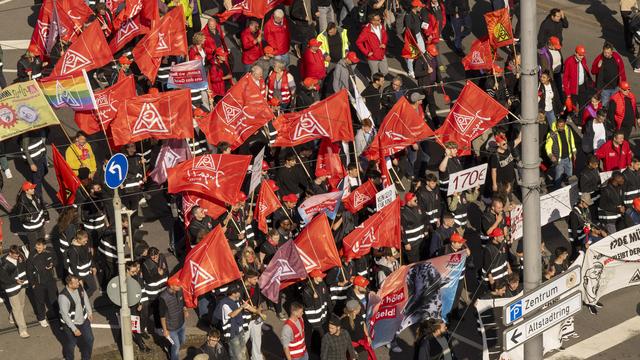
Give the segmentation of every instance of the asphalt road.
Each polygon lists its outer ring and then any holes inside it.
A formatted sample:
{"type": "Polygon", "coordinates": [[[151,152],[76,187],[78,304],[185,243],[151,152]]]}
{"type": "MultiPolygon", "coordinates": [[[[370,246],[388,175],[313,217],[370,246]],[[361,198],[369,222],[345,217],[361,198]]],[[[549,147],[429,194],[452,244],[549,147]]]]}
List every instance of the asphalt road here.
{"type": "MultiPolygon", "coordinates": [[[[571,340],[565,344],[565,350],[552,355],[554,359],[588,358],[593,359],[638,359],[637,345],[640,340],[637,330],[640,326],[637,321],[640,311],[637,288],[627,288],[601,299],[605,306],[596,317],[584,310],[575,317],[575,326],[580,338],[571,340]]],[[[564,31],[564,57],[568,56],[579,43],[587,48],[587,58],[590,62],[600,51],[604,40],[612,42],[616,48],[623,49],[622,28],[617,2],[581,1],[566,1],[558,2],[545,0],[538,3],[538,22],[542,21],[548,10],[554,7],[562,8],[569,19],[570,27],[564,31]]],[[[31,5],[32,0],[0,0],[0,44],[4,52],[5,75],[10,83],[15,77],[15,64],[27,45],[37,16],[37,9],[31,5]]],[[[32,338],[21,340],[8,321],[5,310],[0,311],[0,338],[0,359],[54,359],[61,358],[61,347],[49,329],[40,328],[37,324],[29,329],[32,338]]],[[[466,317],[453,342],[461,359],[478,359],[480,352],[477,348],[479,340],[475,333],[475,322],[466,317]]],[[[454,98],[464,83],[462,67],[459,58],[443,45],[441,60],[447,65],[447,92],[454,98]]],[[[158,220],[144,224],[144,239],[152,245],[162,249],[167,249],[168,235],[158,220]]],[[[5,182],[3,193],[12,204],[26,170],[21,160],[11,161],[14,178],[5,182]]],[[[487,1],[472,1],[473,34],[463,42],[468,49],[475,36],[480,36],[484,32],[481,14],[491,7],[487,1]]],[[[560,221],[543,229],[543,237],[551,249],[566,243],[566,225],[560,221]]],[[[280,323],[272,314],[267,322],[273,326],[274,332],[265,332],[264,351],[275,359],[282,357],[278,341],[273,337],[279,333],[280,323]]],[[[380,359],[405,359],[411,356],[413,336],[410,330],[402,333],[400,344],[404,352],[391,355],[385,347],[377,350],[380,359]]],[[[116,330],[97,328],[95,349],[112,345],[120,339],[116,330]]],[[[103,325],[118,324],[112,308],[102,306],[93,322],[103,325]]],[[[0,210],[0,216],[4,221],[5,248],[20,241],[10,230],[11,219],[0,210]]],[[[640,83],[628,63],[630,56],[624,50],[619,50],[625,59],[628,80],[634,90],[640,91],[640,83]]],[[[57,186],[52,168],[46,180],[50,186],[46,188],[45,201],[53,203],[57,186]]],[[[59,116],[66,130],[71,134],[76,131],[71,112],[60,112],[59,116]]],[[[60,128],[51,128],[50,141],[59,145],[67,142],[60,128]]],[[[405,69],[403,62],[395,58],[390,60],[391,70],[402,75],[405,69]]],[[[189,333],[203,335],[203,331],[196,327],[193,315],[189,320],[189,333]]],[[[31,306],[27,304],[25,311],[28,321],[35,321],[31,306]]],[[[399,53],[401,43],[397,41],[389,46],[392,52],[399,53]]],[[[57,216],[55,211],[51,211],[52,221],[48,225],[48,231],[52,228],[57,216]]],[[[446,110],[441,97],[437,97],[441,109],[446,110]]],[[[170,266],[177,264],[175,258],[169,256],[170,266]]],[[[8,152],[14,153],[19,150],[13,146],[8,152]]],[[[105,299],[100,299],[97,304],[106,304],[105,299]]]]}

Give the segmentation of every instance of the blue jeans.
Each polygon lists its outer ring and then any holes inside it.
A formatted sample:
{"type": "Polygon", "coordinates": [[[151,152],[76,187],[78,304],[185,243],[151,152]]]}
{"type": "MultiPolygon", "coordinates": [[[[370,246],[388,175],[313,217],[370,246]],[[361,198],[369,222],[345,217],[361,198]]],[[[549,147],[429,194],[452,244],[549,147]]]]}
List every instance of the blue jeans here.
{"type": "Polygon", "coordinates": [[[545,117],[548,123],[549,127],[551,127],[554,122],[555,124],[556,118],[556,116],[553,110],[549,111],[545,111],[545,117]]]}
{"type": "Polygon", "coordinates": [[[461,17],[457,17],[453,16],[451,18],[451,23],[454,34],[454,47],[459,50],[461,50],[462,46],[461,42],[466,36],[470,35],[472,23],[471,22],[471,18],[468,14],[461,17]]]}
{"type": "Polygon", "coordinates": [[[562,180],[564,174],[567,177],[571,177],[573,174],[573,166],[571,158],[567,157],[568,158],[559,159],[557,165],[556,163],[555,169],[554,184],[556,188],[560,187],[562,180]]]}
{"type": "Polygon", "coordinates": [[[179,360],[179,351],[181,346],[186,340],[186,332],[185,334],[186,321],[179,329],[170,331],[170,336],[173,341],[170,351],[170,360],[179,360]]]}
{"type": "Polygon", "coordinates": [[[90,321],[86,320],[82,325],[76,325],[77,329],[82,333],[77,338],[73,333],[70,328],[64,325],[64,332],[63,355],[65,360],[73,360],[75,348],[77,346],[80,352],[82,360],[90,360],[92,355],[92,351],[94,340],[94,336],[90,325],[90,321]]]}
{"type": "Polygon", "coordinates": [[[600,97],[601,99],[602,105],[605,109],[607,106],[611,96],[617,91],[617,88],[613,88],[615,89],[603,89],[602,88],[600,97]]]}

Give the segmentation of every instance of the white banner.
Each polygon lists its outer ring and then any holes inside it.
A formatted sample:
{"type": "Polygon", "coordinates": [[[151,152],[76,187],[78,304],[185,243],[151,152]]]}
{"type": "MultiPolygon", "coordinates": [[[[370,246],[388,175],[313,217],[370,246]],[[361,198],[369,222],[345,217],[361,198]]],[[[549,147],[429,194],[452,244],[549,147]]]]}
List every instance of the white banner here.
{"type": "MultiPolygon", "coordinates": [[[[576,185],[564,187],[553,192],[544,195],[540,197],[540,211],[541,227],[569,215],[578,197],[576,185]]],[[[511,218],[511,236],[513,240],[520,239],[523,235],[523,209],[522,205],[515,205],[510,214],[511,218]]]]}
{"type": "Polygon", "coordinates": [[[600,172],[600,179],[602,184],[604,184],[611,178],[613,171],[608,171],[606,172],[600,172]]]}
{"type": "Polygon", "coordinates": [[[455,192],[460,193],[465,190],[471,189],[480,186],[484,184],[486,180],[487,165],[486,163],[451,174],[449,178],[449,183],[447,193],[448,196],[453,194],[455,192]]]}
{"type": "Polygon", "coordinates": [[[392,202],[396,197],[396,189],[393,184],[376,193],[376,211],[380,211],[384,207],[392,202]]]}
{"type": "Polygon", "coordinates": [[[141,332],[140,325],[140,316],[135,315],[131,315],[131,329],[133,333],[139,333],[141,332]]]}
{"type": "Polygon", "coordinates": [[[640,285],[640,224],[609,235],[603,239],[591,245],[587,250],[582,268],[583,274],[583,301],[588,304],[595,304],[603,296],[615,291],[629,286],[640,285]]]}

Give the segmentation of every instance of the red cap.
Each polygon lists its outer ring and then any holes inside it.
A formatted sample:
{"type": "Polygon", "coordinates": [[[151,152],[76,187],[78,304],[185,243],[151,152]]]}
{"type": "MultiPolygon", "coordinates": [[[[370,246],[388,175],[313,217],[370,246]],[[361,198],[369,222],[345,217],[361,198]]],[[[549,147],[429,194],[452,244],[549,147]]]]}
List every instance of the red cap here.
{"type": "Polygon", "coordinates": [[[556,50],[560,50],[562,47],[562,46],[558,37],[553,36],[549,38],[549,42],[554,49],[556,50]]]}
{"type": "Polygon", "coordinates": [[[575,52],[579,55],[584,56],[586,54],[586,50],[584,46],[583,45],[579,45],[575,48],[575,52]]]}
{"type": "Polygon", "coordinates": [[[148,94],[151,95],[158,95],[159,93],[159,89],[154,87],[150,87],[152,88],[149,88],[148,94]]]}
{"type": "Polygon", "coordinates": [[[311,38],[313,39],[309,40],[308,45],[310,47],[319,47],[323,44],[315,38],[311,38]]]}
{"type": "Polygon", "coordinates": [[[267,161],[263,160],[262,163],[262,170],[265,171],[269,170],[269,165],[267,161]]]}
{"type": "Polygon", "coordinates": [[[241,191],[240,191],[236,197],[236,203],[242,202],[246,201],[247,197],[245,193],[241,191]]]}
{"type": "Polygon", "coordinates": [[[323,278],[327,275],[318,269],[313,269],[309,274],[310,277],[314,278],[318,277],[323,278]]]}
{"type": "Polygon", "coordinates": [[[346,59],[347,59],[353,63],[359,63],[360,61],[360,60],[355,52],[348,52],[346,55],[346,59]]]}
{"type": "Polygon", "coordinates": [[[37,186],[28,181],[24,181],[22,185],[22,191],[26,191],[29,190],[37,188],[35,187],[37,186]]]}
{"type": "Polygon", "coordinates": [[[269,101],[269,105],[274,106],[279,106],[281,102],[278,98],[274,97],[272,97],[269,101]]]}
{"type": "Polygon", "coordinates": [[[503,71],[503,70],[500,66],[496,65],[493,65],[493,72],[496,73],[502,73],[503,71]]]}
{"type": "Polygon", "coordinates": [[[457,232],[455,232],[451,235],[450,240],[452,242],[464,243],[467,241],[457,232]]]}
{"type": "Polygon", "coordinates": [[[118,61],[120,65],[130,65],[131,63],[131,62],[127,56],[123,55],[120,57],[119,57],[118,61]]]}
{"type": "Polygon", "coordinates": [[[426,49],[428,54],[433,57],[437,56],[439,53],[437,48],[436,45],[432,44],[429,44],[426,49]]]}
{"type": "Polygon", "coordinates": [[[623,90],[629,90],[630,88],[630,86],[628,82],[626,81],[621,81],[619,85],[620,89],[623,90]]]}
{"type": "Polygon", "coordinates": [[[306,87],[316,86],[318,83],[318,79],[312,77],[308,77],[304,79],[303,84],[306,87]]]}
{"type": "Polygon", "coordinates": [[[181,286],[181,282],[179,278],[175,276],[171,276],[167,281],[167,285],[170,286],[181,286]]]}
{"type": "Polygon", "coordinates": [[[358,276],[360,275],[354,277],[353,281],[352,281],[355,286],[359,286],[364,288],[368,286],[369,282],[369,280],[368,280],[362,276],[358,276]]]}
{"type": "Polygon", "coordinates": [[[412,0],[411,5],[413,7],[425,7],[425,5],[419,0],[412,0]]]}
{"type": "Polygon", "coordinates": [[[495,140],[498,144],[499,143],[507,141],[506,136],[502,134],[499,134],[495,136],[495,140]]]}
{"type": "Polygon", "coordinates": [[[264,52],[264,54],[273,55],[275,52],[274,48],[271,46],[265,46],[263,50],[264,52]]]}
{"type": "Polygon", "coordinates": [[[328,176],[329,175],[329,171],[325,168],[319,168],[315,173],[316,177],[328,176]]]}
{"type": "Polygon", "coordinates": [[[633,203],[633,207],[636,211],[640,211],[640,198],[634,198],[633,203]]]}
{"type": "Polygon", "coordinates": [[[298,196],[295,194],[289,194],[282,197],[282,200],[286,202],[297,203],[298,201],[298,196]]]}
{"type": "Polygon", "coordinates": [[[490,237],[493,238],[501,236],[504,236],[502,229],[498,227],[497,227],[491,232],[490,237]]]}
{"type": "Polygon", "coordinates": [[[407,203],[412,200],[416,197],[414,193],[410,192],[409,192],[407,193],[406,193],[404,198],[406,203],[407,203]]]}
{"type": "Polygon", "coordinates": [[[199,118],[204,117],[206,114],[206,112],[200,108],[198,107],[196,107],[193,111],[193,113],[194,117],[199,118]]]}
{"type": "Polygon", "coordinates": [[[274,192],[278,190],[279,190],[279,188],[275,181],[270,179],[266,181],[267,183],[274,192]]]}
{"type": "Polygon", "coordinates": [[[216,48],[215,53],[217,56],[224,56],[226,57],[228,55],[224,48],[220,47],[218,48],[216,48]]]}

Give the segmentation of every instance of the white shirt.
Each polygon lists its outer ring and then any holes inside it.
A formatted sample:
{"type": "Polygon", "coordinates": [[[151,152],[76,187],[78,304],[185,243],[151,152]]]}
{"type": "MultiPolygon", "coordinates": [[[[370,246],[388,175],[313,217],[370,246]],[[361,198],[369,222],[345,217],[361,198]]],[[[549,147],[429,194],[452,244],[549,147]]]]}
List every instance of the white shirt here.
{"type": "Polygon", "coordinates": [[[583,67],[581,62],[578,62],[578,84],[579,86],[584,84],[585,76],[584,71],[585,71],[583,67]]]}
{"type": "Polygon", "coordinates": [[[549,52],[551,56],[552,60],[552,65],[551,63],[552,70],[555,74],[556,73],[560,71],[561,63],[562,60],[561,55],[559,51],[553,49],[549,49],[549,52]]]}
{"type": "Polygon", "coordinates": [[[381,34],[382,26],[380,25],[376,27],[376,26],[371,25],[370,27],[373,33],[376,35],[380,42],[382,42],[382,38],[381,34]]]}
{"type": "Polygon", "coordinates": [[[594,137],[593,140],[593,147],[594,151],[595,151],[606,142],[606,132],[605,128],[604,123],[599,123],[593,122],[594,137]]]}
{"type": "Polygon", "coordinates": [[[550,83],[546,85],[543,85],[545,90],[545,107],[544,111],[546,112],[554,110],[553,109],[553,100],[554,96],[553,91],[551,85],[551,83],[550,83]]]}

